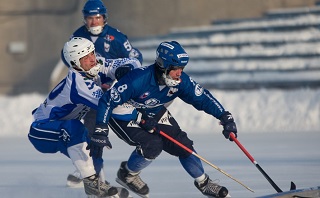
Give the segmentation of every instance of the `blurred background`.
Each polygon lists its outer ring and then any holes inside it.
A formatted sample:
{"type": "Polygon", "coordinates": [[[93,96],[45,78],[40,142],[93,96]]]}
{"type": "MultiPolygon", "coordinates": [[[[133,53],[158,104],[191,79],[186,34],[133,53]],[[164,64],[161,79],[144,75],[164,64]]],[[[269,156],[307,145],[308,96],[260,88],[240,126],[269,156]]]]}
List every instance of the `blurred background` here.
{"type": "MultiPolygon", "coordinates": [[[[163,0],[159,1],[151,0],[104,0],[109,16],[108,23],[128,36],[134,46],[141,50],[144,56],[144,64],[148,64],[154,61],[156,47],[163,40],[177,40],[184,45],[192,60],[197,66],[187,68],[192,76],[209,88],[228,89],[250,89],[264,87],[290,88],[303,87],[319,87],[319,63],[318,56],[320,52],[319,41],[320,9],[316,0],[173,0],[163,0]],[[274,80],[265,79],[265,76],[273,76],[274,80]],[[235,79],[232,75],[237,75],[237,81],[229,81],[235,79]]],[[[14,95],[33,92],[44,94],[63,76],[65,68],[58,66],[60,51],[74,30],[83,24],[81,10],[86,0],[23,0],[2,0],[0,10],[1,37],[0,46],[1,71],[0,76],[0,95],[14,95]]]]}

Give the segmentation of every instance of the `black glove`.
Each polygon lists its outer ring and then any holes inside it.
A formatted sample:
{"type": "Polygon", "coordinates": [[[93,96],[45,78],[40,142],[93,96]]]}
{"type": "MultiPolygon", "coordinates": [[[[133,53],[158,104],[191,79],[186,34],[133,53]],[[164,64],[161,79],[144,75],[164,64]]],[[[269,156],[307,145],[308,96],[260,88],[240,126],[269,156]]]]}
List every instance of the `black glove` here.
{"type": "Polygon", "coordinates": [[[230,139],[228,140],[233,141],[230,137],[230,133],[234,133],[236,138],[237,136],[237,130],[236,125],[233,118],[231,113],[227,111],[225,111],[220,118],[220,122],[224,129],[222,132],[226,139],[230,139]]]}
{"type": "Polygon", "coordinates": [[[119,80],[125,75],[133,69],[133,66],[131,64],[128,64],[124,65],[120,67],[117,68],[115,72],[115,76],[117,80],[119,80]]]}
{"type": "Polygon", "coordinates": [[[159,133],[160,131],[158,127],[158,121],[152,117],[147,115],[147,113],[143,111],[141,112],[139,112],[138,115],[136,122],[138,123],[141,128],[149,132],[150,133],[155,133],[153,132],[159,133]]]}
{"type": "Polygon", "coordinates": [[[103,148],[106,147],[111,150],[112,146],[109,140],[108,135],[109,130],[107,125],[96,125],[95,130],[92,135],[90,139],[90,141],[87,147],[85,148],[88,150],[90,150],[89,155],[96,158],[101,158],[103,153],[103,148]]]}

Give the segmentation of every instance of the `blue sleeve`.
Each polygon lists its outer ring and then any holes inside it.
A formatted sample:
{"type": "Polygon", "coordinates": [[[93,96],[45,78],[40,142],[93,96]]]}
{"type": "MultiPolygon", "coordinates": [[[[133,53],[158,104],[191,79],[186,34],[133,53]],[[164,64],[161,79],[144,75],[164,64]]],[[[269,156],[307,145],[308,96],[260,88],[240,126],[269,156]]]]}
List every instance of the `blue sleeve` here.
{"type": "Polygon", "coordinates": [[[98,105],[98,107],[96,119],[96,124],[108,124],[111,114],[114,108],[126,102],[132,97],[134,90],[132,86],[132,84],[127,76],[125,77],[124,77],[118,82],[110,89],[106,92],[104,94],[100,99],[98,105]]]}
{"type": "Polygon", "coordinates": [[[218,119],[219,119],[222,114],[225,110],[223,106],[220,103],[208,90],[204,89],[201,85],[196,82],[190,77],[187,74],[183,73],[182,77],[182,81],[180,84],[181,92],[179,96],[183,101],[194,106],[197,110],[202,110],[218,119]]]}

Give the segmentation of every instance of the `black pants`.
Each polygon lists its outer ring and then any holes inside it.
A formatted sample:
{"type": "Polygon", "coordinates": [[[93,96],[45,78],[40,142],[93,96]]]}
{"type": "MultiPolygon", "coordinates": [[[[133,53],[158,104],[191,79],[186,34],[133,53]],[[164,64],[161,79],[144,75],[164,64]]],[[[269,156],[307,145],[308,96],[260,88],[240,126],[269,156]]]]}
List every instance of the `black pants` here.
{"type": "MultiPolygon", "coordinates": [[[[150,133],[139,127],[135,122],[131,121],[123,121],[112,118],[109,121],[109,125],[113,132],[121,139],[127,143],[132,146],[136,146],[138,151],[147,159],[155,159],[163,150],[168,153],[175,156],[184,158],[189,157],[190,153],[186,151],[171,141],[157,133],[150,133]]],[[[163,108],[154,118],[158,120],[159,128],[160,130],[169,135],[193,151],[193,141],[189,139],[186,133],[180,129],[179,125],[166,108],[163,108]]]]}

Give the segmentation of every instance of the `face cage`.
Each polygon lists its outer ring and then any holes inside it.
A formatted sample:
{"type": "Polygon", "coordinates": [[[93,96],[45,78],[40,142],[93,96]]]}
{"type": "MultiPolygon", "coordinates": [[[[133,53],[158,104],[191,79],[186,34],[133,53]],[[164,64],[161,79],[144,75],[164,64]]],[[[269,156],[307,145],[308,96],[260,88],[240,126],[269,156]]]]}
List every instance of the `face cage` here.
{"type": "Polygon", "coordinates": [[[182,67],[182,69],[185,67],[181,66],[169,66],[169,68],[164,70],[164,74],[163,72],[162,77],[164,80],[166,85],[170,87],[173,87],[178,85],[181,81],[181,79],[177,80],[172,79],[170,75],[169,74],[170,71],[174,69],[177,69],[182,67]]]}

